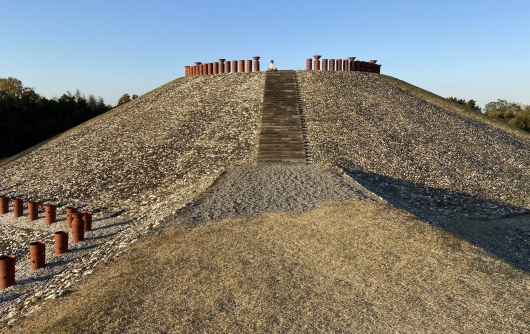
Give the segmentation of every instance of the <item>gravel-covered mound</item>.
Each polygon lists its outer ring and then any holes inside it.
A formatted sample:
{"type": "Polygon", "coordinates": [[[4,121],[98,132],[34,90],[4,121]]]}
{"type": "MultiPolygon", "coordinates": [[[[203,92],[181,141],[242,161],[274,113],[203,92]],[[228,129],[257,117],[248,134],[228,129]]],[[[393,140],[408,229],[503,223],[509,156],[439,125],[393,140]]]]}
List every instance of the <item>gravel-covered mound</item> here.
{"type": "Polygon", "coordinates": [[[306,135],[313,162],[334,164],[346,170],[361,183],[391,202],[400,203],[408,209],[423,210],[432,205],[439,207],[462,206],[469,202],[475,203],[471,206],[479,212],[474,217],[500,216],[521,212],[523,207],[530,208],[530,141],[433,105],[400,89],[370,74],[354,72],[297,71],[297,77],[307,129],[306,135]]]}
{"type": "Polygon", "coordinates": [[[182,78],[166,85],[98,118],[75,128],[31,153],[0,168],[0,194],[17,195],[34,199],[88,203],[92,208],[104,206],[130,210],[137,213],[168,204],[168,197],[177,197],[177,201],[189,202],[190,195],[206,188],[224,168],[236,164],[246,164],[252,161],[256,142],[258,121],[263,97],[264,73],[240,73],[233,74],[182,78]]]}
{"type": "Polygon", "coordinates": [[[58,221],[50,226],[45,225],[42,207],[38,221],[28,222],[26,216],[15,219],[11,213],[0,216],[0,254],[15,254],[17,258],[16,267],[16,285],[0,292],[0,328],[38,309],[41,304],[67,293],[86,275],[90,275],[95,267],[123,254],[129,244],[156,230],[159,224],[210,186],[225,169],[234,165],[250,165],[254,160],[256,149],[265,77],[263,73],[241,73],[183,78],[170,83],[129,103],[75,128],[27,154],[0,167],[0,194],[58,204],[58,221]],[[93,229],[85,235],[85,240],[77,244],[69,243],[70,252],[56,257],[53,247],[54,232],[65,229],[64,208],[68,204],[95,211],[93,229]],[[37,240],[46,241],[46,267],[35,271],[30,270],[28,257],[29,251],[28,243],[37,240]]]}
{"type": "Polygon", "coordinates": [[[316,208],[318,204],[327,201],[346,200],[376,202],[381,201],[378,197],[368,191],[346,175],[323,166],[313,165],[300,165],[296,166],[281,165],[241,167],[224,174],[214,186],[210,194],[199,199],[192,207],[188,224],[192,226],[205,222],[224,219],[229,217],[244,216],[248,218],[254,218],[264,212],[305,212],[316,208]]]}

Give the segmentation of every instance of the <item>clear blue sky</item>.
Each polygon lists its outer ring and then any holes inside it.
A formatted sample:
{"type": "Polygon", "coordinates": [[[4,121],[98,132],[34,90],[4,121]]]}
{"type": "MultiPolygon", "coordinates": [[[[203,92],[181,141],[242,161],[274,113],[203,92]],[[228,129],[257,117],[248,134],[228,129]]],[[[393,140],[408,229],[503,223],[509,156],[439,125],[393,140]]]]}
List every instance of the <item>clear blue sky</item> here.
{"type": "Polygon", "coordinates": [[[118,1],[0,0],[0,77],[16,77],[40,94],[50,98],[71,90],[103,97],[108,104],[116,104],[119,97],[125,93],[141,95],[183,75],[185,66],[197,61],[212,62],[219,58],[234,59],[249,59],[253,56],[262,56],[262,69],[273,58],[279,69],[305,69],[305,58],[319,53],[325,58],[343,58],[354,56],[361,60],[377,59],[382,65],[382,73],[396,77],[445,97],[450,96],[477,100],[482,107],[488,102],[499,99],[530,104],[530,0],[480,1],[453,0],[437,1],[386,1],[282,1],[272,0],[260,2],[242,1],[118,1]]]}

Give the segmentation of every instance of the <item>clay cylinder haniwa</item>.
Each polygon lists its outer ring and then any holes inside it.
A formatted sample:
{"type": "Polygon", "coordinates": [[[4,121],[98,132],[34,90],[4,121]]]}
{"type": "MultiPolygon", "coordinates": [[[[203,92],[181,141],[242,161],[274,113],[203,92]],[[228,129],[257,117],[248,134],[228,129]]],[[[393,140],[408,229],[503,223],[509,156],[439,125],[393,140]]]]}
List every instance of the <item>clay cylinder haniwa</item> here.
{"type": "Polygon", "coordinates": [[[349,71],[349,60],[345,59],[343,61],[343,71],[349,71]]]}
{"type": "Polygon", "coordinates": [[[317,71],[321,70],[320,69],[320,61],[321,55],[316,55],[312,56],[314,57],[314,69],[317,71]]]}
{"type": "Polygon", "coordinates": [[[185,66],[185,77],[188,77],[189,75],[189,66],[185,66]]]}
{"type": "Polygon", "coordinates": [[[225,73],[230,73],[231,71],[231,63],[230,61],[226,61],[225,64],[225,73]]]}
{"type": "Polygon", "coordinates": [[[219,74],[219,62],[214,62],[213,65],[213,74],[219,74]]]}
{"type": "Polygon", "coordinates": [[[55,255],[59,255],[63,253],[68,252],[68,231],[56,231],[54,235],[54,239],[55,255]]]}
{"type": "Polygon", "coordinates": [[[254,61],[254,72],[259,72],[260,70],[260,65],[259,61],[260,57],[259,56],[255,56],[253,57],[254,61]]]}
{"type": "Polygon", "coordinates": [[[236,60],[232,60],[231,63],[232,68],[231,72],[233,73],[237,73],[238,71],[238,61],[236,60]]]}
{"type": "Polygon", "coordinates": [[[312,70],[312,60],[311,58],[307,58],[306,61],[306,70],[308,71],[312,70]]]}
{"type": "Polygon", "coordinates": [[[36,201],[30,201],[26,204],[28,204],[28,221],[33,221],[38,219],[38,204],[40,204],[36,201]]]}
{"type": "Polygon", "coordinates": [[[342,59],[337,59],[336,62],[336,70],[338,71],[342,71],[342,59]]]}
{"type": "Polygon", "coordinates": [[[22,216],[23,214],[23,200],[21,199],[13,199],[13,208],[14,218],[17,218],[22,216]]]}
{"type": "Polygon", "coordinates": [[[1,196],[0,199],[0,214],[5,214],[9,212],[9,197],[5,196],[1,196]]]}
{"type": "Polygon", "coordinates": [[[85,214],[78,212],[74,212],[76,213],[72,213],[72,239],[74,243],[85,240],[84,239],[84,224],[83,215],[85,214]]]}
{"type": "Polygon", "coordinates": [[[354,61],[354,71],[360,71],[361,69],[361,61],[354,61]]]}
{"type": "Polygon", "coordinates": [[[0,290],[5,289],[15,284],[15,265],[16,259],[15,255],[2,255],[0,258],[0,290]]]}
{"type": "Polygon", "coordinates": [[[77,208],[75,207],[70,206],[66,208],[66,226],[69,228],[71,228],[72,218],[72,213],[73,213],[77,212],[77,208]]]}
{"type": "Polygon", "coordinates": [[[329,71],[335,71],[335,59],[329,59],[329,71]]]}
{"type": "Polygon", "coordinates": [[[224,73],[224,67],[225,67],[224,63],[226,59],[219,59],[219,73],[222,74],[224,73]]]}
{"type": "Polygon", "coordinates": [[[243,60],[239,60],[239,70],[238,72],[240,73],[245,72],[245,61],[243,60]]]}
{"type": "Polygon", "coordinates": [[[45,216],[46,224],[49,225],[55,222],[56,220],[56,207],[58,207],[54,204],[49,204],[45,205],[45,216]]]}
{"type": "Polygon", "coordinates": [[[45,242],[43,241],[36,241],[38,242],[34,242],[30,243],[30,256],[31,268],[32,270],[36,270],[44,267],[45,265],[45,242]]]}
{"type": "Polygon", "coordinates": [[[246,60],[246,72],[248,73],[252,72],[252,60],[246,60]]]}
{"type": "Polygon", "coordinates": [[[348,57],[349,63],[349,68],[348,70],[350,71],[354,71],[354,62],[356,57],[348,57]]]}
{"type": "Polygon", "coordinates": [[[328,59],[322,59],[322,71],[327,71],[328,69],[328,59]]]}
{"type": "Polygon", "coordinates": [[[86,232],[91,231],[92,223],[92,212],[84,211],[80,212],[83,213],[83,218],[82,218],[84,222],[84,232],[86,232]]]}

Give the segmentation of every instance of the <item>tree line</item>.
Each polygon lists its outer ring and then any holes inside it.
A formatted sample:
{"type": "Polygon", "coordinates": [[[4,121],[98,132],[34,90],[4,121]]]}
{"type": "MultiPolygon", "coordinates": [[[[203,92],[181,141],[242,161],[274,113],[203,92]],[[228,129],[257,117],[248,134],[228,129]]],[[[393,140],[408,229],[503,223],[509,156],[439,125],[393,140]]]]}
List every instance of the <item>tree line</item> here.
{"type": "Polygon", "coordinates": [[[490,102],[485,105],[484,111],[477,105],[475,100],[471,99],[467,101],[464,99],[459,99],[455,97],[448,97],[447,99],[457,103],[477,112],[482,112],[486,115],[492,118],[499,119],[513,126],[528,132],[530,132],[530,105],[524,105],[520,103],[510,102],[500,99],[494,102],[490,102]]]}
{"type": "Polygon", "coordinates": [[[74,94],[68,91],[58,98],[48,99],[36,93],[33,88],[25,87],[20,80],[10,77],[0,79],[0,159],[13,155],[69,129],[113,108],[106,104],[102,98],[92,95],[84,96],[78,89],[74,94]]]}

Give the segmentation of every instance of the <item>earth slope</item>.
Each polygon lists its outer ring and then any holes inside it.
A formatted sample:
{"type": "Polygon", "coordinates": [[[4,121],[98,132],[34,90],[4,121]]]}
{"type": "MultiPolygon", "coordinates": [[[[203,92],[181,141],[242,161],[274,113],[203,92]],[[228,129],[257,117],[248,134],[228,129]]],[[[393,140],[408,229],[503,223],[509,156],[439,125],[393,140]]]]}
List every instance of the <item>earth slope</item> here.
{"type": "MultiPolygon", "coordinates": [[[[98,268],[87,280],[78,277],[85,272],[81,262],[64,296],[48,303],[42,312],[38,299],[16,308],[6,330],[25,332],[128,332],[185,331],[273,332],[374,331],[418,331],[529,330],[525,315],[530,309],[529,302],[519,297],[528,295],[530,246],[525,238],[517,242],[517,254],[508,258],[515,246],[507,237],[530,231],[528,216],[530,141],[429,103],[374,76],[362,73],[296,72],[313,166],[254,168],[265,74],[257,73],[182,78],[75,129],[1,168],[0,192],[43,200],[57,200],[126,215],[137,223],[129,230],[158,221],[147,232],[159,235],[145,238],[140,229],[133,234],[115,234],[103,245],[107,266],[98,268]],[[462,231],[463,239],[434,226],[432,222],[448,230],[462,223],[478,222],[477,229],[462,231]],[[483,243],[471,238],[491,224],[501,238],[479,235],[483,243]],[[495,256],[487,252],[499,244],[505,248],[495,256]],[[129,241],[139,237],[143,241],[128,247],[129,241]],[[14,322],[19,315],[29,315],[20,322],[14,322]],[[405,211],[431,222],[419,220],[405,211]]],[[[102,218],[95,226],[103,229],[115,223],[102,218]]],[[[1,226],[17,226],[14,219],[2,217],[1,226]]],[[[5,298],[4,306],[21,297],[5,298]]],[[[67,278],[72,268],[63,266],[67,278]]]]}

